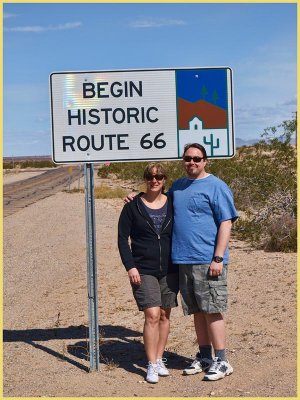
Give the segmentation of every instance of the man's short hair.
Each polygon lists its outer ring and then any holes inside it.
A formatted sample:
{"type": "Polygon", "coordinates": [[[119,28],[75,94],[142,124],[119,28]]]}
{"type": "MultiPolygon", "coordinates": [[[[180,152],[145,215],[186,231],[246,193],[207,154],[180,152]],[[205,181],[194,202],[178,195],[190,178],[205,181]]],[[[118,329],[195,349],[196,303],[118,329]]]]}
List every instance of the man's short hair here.
{"type": "Polygon", "coordinates": [[[206,150],[201,144],[197,143],[188,143],[190,144],[186,144],[184,148],[183,156],[185,155],[186,151],[190,148],[196,148],[200,150],[202,152],[204,160],[205,159],[207,159],[207,155],[206,150]]]}

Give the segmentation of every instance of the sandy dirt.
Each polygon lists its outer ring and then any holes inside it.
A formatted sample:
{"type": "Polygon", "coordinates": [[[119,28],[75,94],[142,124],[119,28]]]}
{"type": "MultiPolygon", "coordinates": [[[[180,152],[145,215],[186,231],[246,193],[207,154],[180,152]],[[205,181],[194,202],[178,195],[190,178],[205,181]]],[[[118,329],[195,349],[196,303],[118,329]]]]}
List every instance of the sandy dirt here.
{"type": "Polygon", "coordinates": [[[98,282],[101,366],[99,372],[89,373],[88,344],[88,311],[84,193],[70,194],[61,192],[25,208],[4,219],[4,326],[3,393],[5,397],[210,397],[296,397],[296,254],[268,253],[251,249],[247,244],[231,239],[231,263],[229,269],[229,310],[226,315],[228,357],[235,371],[232,375],[216,382],[203,382],[201,373],[194,376],[182,376],[182,370],[192,359],[197,349],[192,317],[184,317],[180,306],[172,312],[171,322],[172,326],[166,353],[171,376],[160,379],[158,384],[152,385],[144,381],[146,365],[142,339],[143,315],[138,311],[133,299],[126,272],[120,260],[117,248],[117,221],[123,205],[122,200],[96,200],[98,282]]]}
{"type": "Polygon", "coordinates": [[[20,181],[25,180],[31,177],[37,176],[45,172],[48,169],[40,169],[38,170],[25,171],[23,170],[4,170],[3,177],[3,185],[8,184],[20,181]]]}

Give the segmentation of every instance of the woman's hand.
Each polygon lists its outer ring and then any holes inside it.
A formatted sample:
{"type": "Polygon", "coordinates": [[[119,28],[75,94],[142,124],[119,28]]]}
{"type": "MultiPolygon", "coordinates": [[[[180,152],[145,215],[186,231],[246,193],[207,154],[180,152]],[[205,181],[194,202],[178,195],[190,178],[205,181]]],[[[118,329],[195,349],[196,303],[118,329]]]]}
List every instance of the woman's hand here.
{"type": "Polygon", "coordinates": [[[137,269],[138,268],[132,267],[128,272],[129,279],[132,284],[140,285],[141,283],[141,278],[139,273],[137,269]]]}

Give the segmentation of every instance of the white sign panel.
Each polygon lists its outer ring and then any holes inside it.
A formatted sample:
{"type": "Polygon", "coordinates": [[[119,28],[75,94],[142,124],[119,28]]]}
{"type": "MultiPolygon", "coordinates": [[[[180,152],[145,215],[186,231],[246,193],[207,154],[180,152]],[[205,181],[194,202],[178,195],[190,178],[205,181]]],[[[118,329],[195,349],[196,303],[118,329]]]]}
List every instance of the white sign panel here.
{"type": "Polygon", "coordinates": [[[52,154],[54,163],[87,163],[113,161],[163,160],[181,158],[185,143],[198,142],[206,148],[209,157],[218,158],[228,158],[234,155],[232,91],[232,74],[230,68],[210,68],[108,71],[84,72],[60,72],[51,74],[50,81],[52,125],[52,154]]]}

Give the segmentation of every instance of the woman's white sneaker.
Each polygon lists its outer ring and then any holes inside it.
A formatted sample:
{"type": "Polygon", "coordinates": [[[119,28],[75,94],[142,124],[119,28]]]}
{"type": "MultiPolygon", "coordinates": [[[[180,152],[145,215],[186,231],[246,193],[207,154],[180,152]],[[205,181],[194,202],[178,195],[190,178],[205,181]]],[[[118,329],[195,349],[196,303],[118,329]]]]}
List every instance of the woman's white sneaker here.
{"type": "Polygon", "coordinates": [[[158,374],[158,367],[156,363],[153,363],[149,362],[148,365],[147,373],[146,377],[146,381],[150,383],[158,383],[159,379],[158,374]]]}
{"type": "Polygon", "coordinates": [[[161,359],[157,359],[156,364],[157,362],[157,367],[158,375],[163,377],[171,375],[170,374],[168,368],[167,370],[165,363],[166,365],[167,359],[165,358],[161,359]]]}
{"type": "Polygon", "coordinates": [[[228,361],[222,361],[222,360],[218,358],[214,358],[213,362],[211,366],[204,376],[203,380],[207,381],[207,380],[211,381],[215,381],[223,378],[233,373],[233,369],[231,365],[230,365],[228,361]]]}

